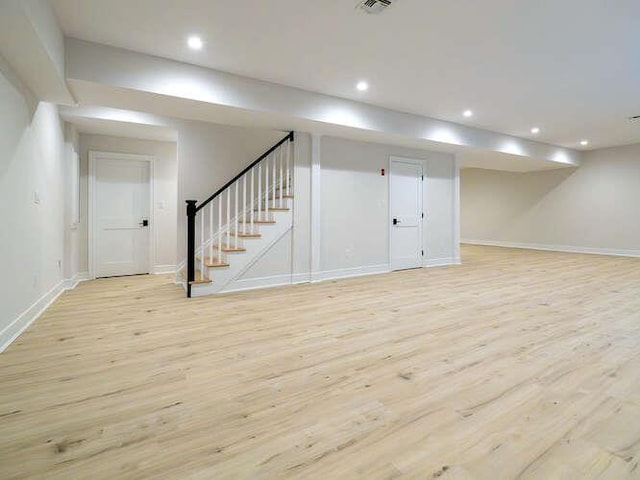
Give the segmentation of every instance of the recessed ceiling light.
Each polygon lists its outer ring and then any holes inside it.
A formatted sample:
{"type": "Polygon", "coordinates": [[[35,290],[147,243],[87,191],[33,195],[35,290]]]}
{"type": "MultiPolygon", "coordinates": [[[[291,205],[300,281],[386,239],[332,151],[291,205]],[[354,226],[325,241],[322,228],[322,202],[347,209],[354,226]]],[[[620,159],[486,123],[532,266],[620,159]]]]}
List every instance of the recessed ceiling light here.
{"type": "Polygon", "coordinates": [[[194,50],[198,50],[202,49],[203,45],[203,42],[201,38],[197,36],[190,36],[187,41],[188,46],[192,49],[194,50]]]}
{"type": "Polygon", "coordinates": [[[539,133],[540,132],[540,128],[536,127],[534,127],[531,129],[531,133],[534,134],[534,135],[539,133]]]}
{"type": "Polygon", "coordinates": [[[466,110],[463,112],[463,116],[467,118],[469,118],[473,116],[473,111],[471,110],[466,110]]]}
{"type": "Polygon", "coordinates": [[[589,143],[589,141],[585,139],[580,141],[580,145],[585,146],[587,146],[589,143]]]}
{"type": "Polygon", "coordinates": [[[356,86],[357,90],[361,91],[365,91],[368,90],[369,86],[367,82],[365,81],[359,81],[356,86]]]}

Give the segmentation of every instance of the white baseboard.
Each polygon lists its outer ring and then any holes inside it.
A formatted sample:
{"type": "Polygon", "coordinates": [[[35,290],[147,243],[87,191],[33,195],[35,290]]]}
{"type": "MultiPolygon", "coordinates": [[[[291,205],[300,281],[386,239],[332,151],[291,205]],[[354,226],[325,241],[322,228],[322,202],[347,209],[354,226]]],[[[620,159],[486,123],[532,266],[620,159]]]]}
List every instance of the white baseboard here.
{"type": "Polygon", "coordinates": [[[222,293],[256,289],[273,287],[286,285],[290,285],[292,282],[292,274],[281,274],[271,276],[254,278],[242,279],[237,280],[228,285],[228,288],[225,288],[222,293]]]}
{"type": "Polygon", "coordinates": [[[341,278],[363,276],[391,272],[390,268],[388,264],[381,264],[379,265],[373,265],[332,270],[319,272],[318,274],[314,276],[314,281],[332,280],[341,278]]]}
{"type": "Polygon", "coordinates": [[[70,290],[75,289],[80,282],[89,280],[89,272],[78,272],[73,278],[64,280],[64,284],[65,290],[70,290]]]}
{"type": "MultiPolygon", "coordinates": [[[[236,280],[229,287],[224,289],[223,293],[287,285],[313,282],[317,282],[354,277],[387,273],[392,272],[388,264],[381,264],[359,267],[353,267],[319,272],[314,275],[308,272],[293,274],[286,274],[263,277],[236,280]]],[[[432,267],[450,265],[458,265],[461,263],[460,258],[449,258],[433,259],[425,262],[424,267],[432,267]]]]}
{"type": "Polygon", "coordinates": [[[311,276],[310,272],[304,272],[306,273],[301,273],[293,274],[292,277],[292,284],[310,283],[311,281],[311,276]]]}
{"type": "Polygon", "coordinates": [[[512,248],[529,249],[547,251],[551,251],[567,253],[592,254],[597,255],[622,256],[629,257],[640,257],[640,250],[611,249],[607,248],[580,247],[576,246],[553,245],[530,243],[508,242],[468,239],[462,239],[461,243],[466,244],[512,248]]]}
{"type": "Polygon", "coordinates": [[[73,289],[82,281],[88,280],[89,276],[88,272],[78,272],[73,278],[63,280],[42,296],[35,302],[17,318],[0,332],[0,353],[2,352],[22,334],[64,291],[73,289]]]}
{"type": "Polygon", "coordinates": [[[285,274],[263,277],[242,279],[232,282],[229,287],[224,289],[223,293],[263,288],[267,288],[279,286],[305,283],[309,283],[310,279],[310,273],[298,273],[296,274],[285,274]]]}
{"type": "Polygon", "coordinates": [[[86,281],[90,279],[88,270],[84,272],[79,272],[73,277],[76,282],[86,281]]]}
{"type": "Polygon", "coordinates": [[[25,331],[66,289],[67,281],[63,280],[42,296],[18,317],[0,332],[0,352],[4,351],[7,347],[17,339],[21,333],[25,331]]]}
{"type": "Polygon", "coordinates": [[[441,266],[456,265],[462,264],[460,258],[448,257],[445,258],[428,259],[424,261],[423,266],[428,268],[441,266]]]}
{"type": "Polygon", "coordinates": [[[172,274],[176,272],[177,265],[155,265],[152,270],[152,274],[172,274]]]}

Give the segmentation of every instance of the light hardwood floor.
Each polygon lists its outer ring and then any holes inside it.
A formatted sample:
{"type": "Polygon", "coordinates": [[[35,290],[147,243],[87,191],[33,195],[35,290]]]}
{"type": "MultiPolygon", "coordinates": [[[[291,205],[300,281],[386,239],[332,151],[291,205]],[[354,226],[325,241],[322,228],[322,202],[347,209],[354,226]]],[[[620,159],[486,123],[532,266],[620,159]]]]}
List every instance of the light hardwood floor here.
{"type": "Polygon", "coordinates": [[[464,266],[419,270],[188,300],[166,275],[87,281],[63,296],[0,357],[0,478],[5,479],[337,479],[613,479],[640,478],[640,260],[482,247],[463,247],[464,266]]]}

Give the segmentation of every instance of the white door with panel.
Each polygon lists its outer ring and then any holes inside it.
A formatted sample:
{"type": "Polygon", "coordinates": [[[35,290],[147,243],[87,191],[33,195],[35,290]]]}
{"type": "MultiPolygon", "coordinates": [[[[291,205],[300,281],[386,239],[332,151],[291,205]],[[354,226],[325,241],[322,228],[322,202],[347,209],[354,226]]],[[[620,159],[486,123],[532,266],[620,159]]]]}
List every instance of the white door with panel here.
{"type": "Polygon", "coordinates": [[[392,270],[415,268],[422,266],[423,247],[422,242],[423,206],[422,194],[423,176],[422,163],[418,161],[404,160],[397,160],[392,158],[390,162],[390,262],[392,270]]]}
{"type": "Polygon", "coordinates": [[[94,277],[101,277],[143,274],[150,272],[150,162],[96,157],[94,161],[93,217],[94,244],[94,277]]]}

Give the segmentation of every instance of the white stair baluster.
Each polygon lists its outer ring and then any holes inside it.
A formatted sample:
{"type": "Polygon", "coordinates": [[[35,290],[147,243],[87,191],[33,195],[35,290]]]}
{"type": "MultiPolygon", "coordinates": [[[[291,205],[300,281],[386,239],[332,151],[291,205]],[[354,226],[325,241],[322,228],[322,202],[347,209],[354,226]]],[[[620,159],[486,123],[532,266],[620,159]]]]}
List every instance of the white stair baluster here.
{"type": "Polygon", "coordinates": [[[284,186],[283,181],[283,152],[282,148],[283,147],[279,148],[279,160],[280,158],[279,167],[279,201],[280,207],[283,207],[283,190],[284,186]]]}
{"type": "Polygon", "coordinates": [[[261,213],[262,215],[262,209],[261,211],[262,206],[261,202],[262,188],[262,165],[261,163],[258,167],[258,220],[262,219],[261,213]]]}
{"type": "Polygon", "coordinates": [[[246,202],[247,204],[246,183],[247,185],[246,179],[247,175],[245,174],[243,177],[243,194],[242,215],[242,229],[243,233],[246,232],[246,209],[247,207],[246,202]]]}
{"type": "Polygon", "coordinates": [[[290,197],[290,150],[291,142],[287,140],[286,146],[287,144],[286,151],[286,182],[285,180],[286,186],[286,195],[290,197]]]}
{"type": "Polygon", "coordinates": [[[214,226],[213,228],[214,220],[214,202],[212,201],[209,205],[209,235],[208,239],[209,245],[209,255],[210,259],[213,258],[213,242],[214,226]]]}
{"type": "Polygon", "coordinates": [[[235,235],[234,246],[237,250],[238,246],[238,193],[239,181],[235,181],[235,200],[234,205],[235,209],[234,220],[234,227],[235,235]]]}
{"type": "Polygon", "coordinates": [[[272,207],[276,207],[276,178],[277,180],[276,173],[276,166],[277,160],[275,152],[273,155],[272,176],[272,207]]]}
{"type": "MultiPolygon", "coordinates": [[[[269,195],[269,157],[267,157],[265,161],[265,193],[264,197],[265,205],[265,219],[267,219],[269,215],[269,201],[268,203],[269,195]]],[[[261,203],[263,200],[261,197],[259,200],[261,203]]]]}
{"type": "Polygon", "coordinates": [[[218,200],[218,227],[217,238],[218,248],[217,261],[220,262],[222,258],[222,249],[221,251],[222,235],[222,195],[220,195],[217,200],[218,200]]]}
{"type": "Polygon", "coordinates": [[[250,232],[255,234],[254,229],[254,175],[255,167],[251,169],[251,179],[250,208],[251,206],[250,215],[250,232]]]}
{"type": "Polygon", "coordinates": [[[227,189],[226,222],[226,242],[227,246],[230,245],[230,218],[231,196],[231,187],[227,188],[227,189]]]}
{"type": "Polygon", "coordinates": [[[200,213],[200,221],[201,219],[200,226],[201,239],[200,250],[200,268],[201,278],[205,277],[204,276],[204,258],[205,252],[204,248],[205,240],[205,216],[204,211],[200,213]]]}

